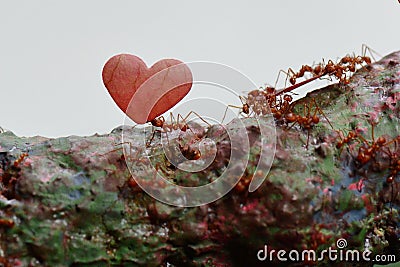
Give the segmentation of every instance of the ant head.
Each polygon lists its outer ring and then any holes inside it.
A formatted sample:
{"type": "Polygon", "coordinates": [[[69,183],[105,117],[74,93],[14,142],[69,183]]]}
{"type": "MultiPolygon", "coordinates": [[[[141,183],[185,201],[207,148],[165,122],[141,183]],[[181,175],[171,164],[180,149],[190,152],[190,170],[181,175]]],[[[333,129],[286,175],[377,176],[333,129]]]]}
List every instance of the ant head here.
{"type": "Polygon", "coordinates": [[[364,56],[363,59],[365,63],[369,65],[370,63],[371,65],[371,58],[367,56],[364,56]]]}
{"type": "Polygon", "coordinates": [[[151,124],[156,127],[163,127],[165,121],[164,117],[158,117],[160,118],[156,118],[151,121],[151,124]]]}
{"type": "Polygon", "coordinates": [[[182,125],[181,124],[180,129],[181,131],[186,132],[188,128],[189,128],[187,124],[186,123],[182,125]]]}

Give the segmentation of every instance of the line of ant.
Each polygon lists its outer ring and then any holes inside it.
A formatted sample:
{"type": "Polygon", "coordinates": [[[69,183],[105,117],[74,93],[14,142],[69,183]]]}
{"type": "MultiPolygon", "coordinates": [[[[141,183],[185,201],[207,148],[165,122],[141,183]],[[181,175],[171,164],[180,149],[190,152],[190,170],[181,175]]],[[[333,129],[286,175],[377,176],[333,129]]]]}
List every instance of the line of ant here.
{"type": "Polygon", "coordinates": [[[281,72],[286,74],[286,80],[289,80],[291,86],[278,90],[274,87],[266,87],[250,91],[246,96],[239,96],[243,106],[228,105],[224,113],[222,121],[225,119],[228,107],[239,108],[243,114],[250,116],[254,114],[258,116],[265,115],[271,113],[277,123],[286,125],[293,124],[290,128],[297,124],[303,129],[308,130],[308,134],[306,148],[308,148],[308,143],[310,130],[314,125],[319,123],[319,119],[318,114],[324,117],[333,130],[333,127],[329,120],[323,112],[318,106],[315,100],[310,101],[304,108],[305,111],[303,115],[297,115],[293,112],[294,106],[292,103],[293,99],[292,95],[294,90],[317,79],[327,77],[330,79],[334,78],[345,84],[349,82],[348,73],[354,73],[358,66],[365,67],[365,65],[370,65],[372,61],[370,57],[366,56],[368,50],[374,60],[371,51],[377,53],[363,44],[362,51],[362,56],[350,55],[346,55],[335,63],[330,59],[327,63],[323,62],[312,66],[307,65],[303,65],[297,73],[291,69],[286,72],[281,70],[278,74],[277,81],[281,72]],[[312,77],[297,83],[297,79],[305,76],[306,72],[311,73],[312,77]],[[312,112],[312,107],[315,110],[312,112]]]}
{"type": "Polygon", "coordinates": [[[286,75],[285,84],[285,88],[288,79],[291,85],[295,85],[298,79],[304,77],[308,73],[312,75],[312,77],[310,80],[306,80],[306,83],[326,75],[330,76],[330,80],[332,76],[333,77],[345,84],[349,83],[349,79],[347,76],[348,73],[354,73],[357,69],[357,65],[363,67],[366,65],[370,65],[372,61],[371,58],[375,61],[373,54],[379,55],[376,51],[363,44],[362,47],[361,56],[351,55],[347,55],[342,58],[335,64],[331,59],[325,64],[324,59],[321,63],[311,66],[307,65],[303,65],[298,72],[293,71],[290,67],[287,71],[280,70],[276,79],[275,88],[278,81],[281,73],[284,73],[286,75]],[[367,56],[366,55],[368,51],[371,57],[367,56]]]}
{"type": "Polygon", "coordinates": [[[298,88],[317,79],[327,76],[331,78],[333,77],[341,82],[348,83],[349,81],[346,73],[354,73],[357,69],[357,65],[364,67],[365,65],[370,65],[372,61],[371,58],[375,60],[372,53],[379,54],[364,44],[362,47],[362,56],[347,55],[342,58],[336,63],[331,60],[326,64],[323,62],[313,66],[303,65],[298,72],[294,72],[290,67],[288,72],[281,70],[278,74],[277,80],[274,87],[267,87],[264,89],[250,91],[247,97],[240,97],[243,105],[241,108],[243,113],[249,114],[251,108],[258,116],[261,112],[257,112],[257,106],[263,106],[266,99],[269,104],[276,104],[276,100],[278,96],[289,93],[298,88]],[[286,80],[289,79],[291,86],[285,88],[280,90],[275,89],[281,72],[286,74],[286,80]],[[300,78],[304,76],[306,72],[312,73],[312,77],[298,83],[296,83],[298,78],[300,78]],[[260,98],[255,101],[252,101],[252,97],[256,94],[265,96],[265,99],[260,98]],[[371,55],[371,57],[365,56],[368,50],[371,55]],[[263,92],[256,92],[261,91],[263,92]]]}
{"type": "Polygon", "coordinates": [[[253,113],[259,116],[265,116],[271,112],[276,122],[281,125],[287,125],[291,124],[290,129],[297,124],[301,128],[308,131],[306,147],[307,149],[308,147],[310,131],[313,126],[319,123],[320,120],[317,114],[323,116],[333,130],[333,127],[329,120],[322,110],[317,104],[314,99],[304,105],[304,111],[302,116],[294,113],[293,97],[290,93],[297,88],[323,76],[319,75],[291,86],[278,92],[274,87],[267,87],[261,90],[253,90],[248,93],[247,97],[239,96],[242,103],[242,107],[230,105],[226,108],[222,121],[224,121],[228,107],[241,108],[241,112],[250,117],[253,113]]]}

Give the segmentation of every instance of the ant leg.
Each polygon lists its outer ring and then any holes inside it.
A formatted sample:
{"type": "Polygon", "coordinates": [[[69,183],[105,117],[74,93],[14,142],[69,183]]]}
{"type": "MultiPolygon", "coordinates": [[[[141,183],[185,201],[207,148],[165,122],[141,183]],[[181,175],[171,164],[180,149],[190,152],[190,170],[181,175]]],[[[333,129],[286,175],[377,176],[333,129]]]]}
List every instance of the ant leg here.
{"type": "Polygon", "coordinates": [[[305,118],[310,118],[310,115],[311,111],[310,113],[311,107],[309,106],[310,104],[309,102],[307,106],[307,103],[304,104],[303,114],[305,118]]]}
{"type": "Polygon", "coordinates": [[[344,145],[347,144],[343,142],[344,138],[345,138],[344,135],[343,131],[341,130],[339,130],[335,131],[338,133],[340,140],[341,138],[340,143],[337,143],[336,148],[339,148],[339,156],[341,155],[344,148],[344,145]]]}
{"type": "Polygon", "coordinates": [[[195,137],[196,135],[193,131],[188,125],[185,118],[180,114],[178,114],[177,119],[177,124],[180,129],[180,130],[185,132],[187,128],[195,137]],[[182,127],[181,124],[180,120],[184,123],[182,127]]]}
{"type": "Polygon", "coordinates": [[[309,141],[310,133],[311,129],[308,129],[307,132],[307,138],[306,149],[308,150],[309,141]]]}
{"type": "Polygon", "coordinates": [[[322,76],[327,75],[324,73],[320,73],[322,74],[316,75],[306,80],[304,80],[298,83],[284,89],[278,90],[273,94],[276,96],[289,92],[304,85],[322,77],[322,76]]]}
{"type": "MultiPolygon", "coordinates": [[[[175,121],[176,121],[174,116],[172,112],[170,112],[170,125],[173,126],[175,121]]],[[[179,117],[179,114],[178,115],[179,117]]]]}
{"type": "MultiPolygon", "coordinates": [[[[309,128],[307,131],[307,139],[306,148],[308,151],[309,142],[311,131],[312,123],[311,125],[310,123],[309,128]]],[[[311,118],[312,102],[310,102],[308,108],[308,113],[307,118],[311,118]]],[[[313,116],[313,117],[316,116],[317,109],[315,109],[313,116]]]]}
{"type": "MultiPolygon", "coordinates": [[[[123,145],[129,144],[129,157],[132,158],[133,158],[132,155],[132,143],[128,141],[124,141],[126,142],[122,142],[115,145],[121,145],[121,147],[116,150],[118,150],[122,149],[123,151],[123,145]]],[[[115,149],[114,151],[116,151],[115,149]]]]}
{"type": "Polygon", "coordinates": [[[392,214],[393,201],[395,200],[394,193],[394,184],[393,186],[394,180],[391,185],[391,196],[390,207],[390,211],[392,214]]]}
{"type": "Polygon", "coordinates": [[[374,124],[371,124],[371,132],[372,144],[375,143],[374,132],[374,127],[375,129],[374,124]]]}
{"type": "Polygon", "coordinates": [[[180,124],[181,122],[185,124],[186,126],[187,124],[185,118],[183,118],[183,117],[180,113],[179,115],[178,113],[176,122],[179,128],[180,126],[180,124]]]}
{"type": "Polygon", "coordinates": [[[147,142],[146,143],[146,148],[148,148],[153,140],[155,135],[156,130],[153,130],[152,135],[149,141],[147,142]]]}
{"type": "Polygon", "coordinates": [[[286,75],[286,77],[284,87],[285,89],[286,87],[288,78],[291,77],[295,76],[296,73],[290,68],[289,68],[287,72],[283,70],[280,70],[278,73],[278,74],[274,87],[275,89],[277,86],[277,84],[279,80],[281,72],[282,73],[286,75]]]}
{"type": "MultiPolygon", "coordinates": [[[[300,123],[298,121],[294,121],[292,125],[288,128],[286,129],[288,130],[292,129],[296,124],[297,123],[300,123]]],[[[301,124],[299,124],[299,125],[300,125],[301,124]]]]}
{"type": "Polygon", "coordinates": [[[362,52],[362,56],[365,57],[367,53],[367,50],[369,54],[374,61],[376,61],[376,60],[373,54],[377,55],[378,57],[382,58],[382,55],[381,55],[377,52],[365,44],[362,44],[362,49],[361,47],[362,52]]]}
{"type": "Polygon", "coordinates": [[[164,131],[165,132],[161,132],[161,135],[164,133],[166,137],[168,146],[169,144],[168,132],[164,131]]]}
{"type": "Polygon", "coordinates": [[[314,98],[313,101],[314,101],[316,110],[318,110],[318,111],[326,120],[332,129],[334,129],[334,128],[330,121],[322,110],[317,104],[314,98]]]}
{"type": "Polygon", "coordinates": [[[191,114],[197,115],[196,116],[210,127],[211,127],[211,124],[207,122],[204,118],[194,111],[190,111],[186,116],[184,119],[184,121],[188,121],[187,120],[191,114]]]}
{"type": "Polygon", "coordinates": [[[370,144],[363,136],[359,135],[356,136],[360,139],[358,140],[361,140],[361,142],[368,146],[370,146],[370,144]]]}
{"type": "Polygon", "coordinates": [[[242,111],[243,107],[241,107],[233,105],[228,105],[225,110],[221,123],[223,123],[224,120],[226,116],[227,112],[227,111],[229,108],[229,107],[241,109],[242,111]]]}
{"type": "Polygon", "coordinates": [[[152,135],[149,141],[147,142],[146,143],[146,148],[148,148],[152,142],[155,136],[155,133],[158,132],[162,133],[161,131],[157,129],[153,129],[152,135]]]}
{"type": "Polygon", "coordinates": [[[333,80],[331,76],[331,75],[326,76],[328,77],[322,77],[319,79],[323,80],[327,80],[328,82],[332,82],[333,80]]]}
{"type": "Polygon", "coordinates": [[[390,141],[389,141],[386,143],[382,145],[384,147],[389,145],[393,143],[394,143],[396,148],[397,148],[397,141],[400,141],[400,135],[398,136],[395,138],[394,138],[390,141]]]}
{"type": "MultiPolygon", "coordinates": [[[[285,74],[286,74],[286,78],[289,74],[288,73],[282,70],[281,69],[278,73],[274,86],[275,89],[277,86],[278,81],[280,77],[281,72],[285,74]]],[[[285,87],[286,89],[286,85],[285,83],[285,87]]]]}
{"type": "Polygon", "coordinates": [[[186,121],[187,115],[184,119],[183,116],[180,114],[178,114],[177,119],[177,123],[179,126],[181,130],[182,131],[186,131],[186,129],[189,129],[194,136],[198,136],[193,131],[188,125],[186,121]],[[184,124],[185,125],[181,127],[180,118],[184,124]]]}
{"type": "Polygon", "coordinates": [[[100,156],[104,156],[110,153],[112,153],[123,149],[122,145],[127,144],[129,144],[131,149],[132,145],[131,142],[125,141],[127,142],[123,142],[115,144],[114,143],[114,147],[121,145],[121,147],[117,148],[114,149],[105,153],[101,154],[98,155],[100,156]]]}
{"type": "Polygon", "coordinates": [[[243,106],[245,103],[247,103],[247,99],[243,96],[240,95],[239,98],[243,106]]]}

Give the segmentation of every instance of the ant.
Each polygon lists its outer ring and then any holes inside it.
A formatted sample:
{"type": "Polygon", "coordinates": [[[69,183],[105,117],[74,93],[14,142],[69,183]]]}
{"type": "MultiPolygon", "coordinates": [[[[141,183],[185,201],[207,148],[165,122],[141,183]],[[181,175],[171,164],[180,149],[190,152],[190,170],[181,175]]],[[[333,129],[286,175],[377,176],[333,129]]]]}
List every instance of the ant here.
{"type": "Polygon", "coordinates": [[[7,166],[3,166],[0,168],[4,171],[1,174],[0,178],[0,182],[1,194],[10,199],[15,197],[15,189],[14,187],[20,175],[21,168],[19,166],[22,162],[28,155],[28,153],[22,153],[12,164],[10,167],[7,162],[7,166]]]}
{"type": "MultiPolygon", "coordinates": [[[[286,87],[287,81],[288,79],[291,85],[291,86],[295,86],[298,78],[300,78],[304,77],[306,72],[312,73],[312,77],[313,78],[304,80],[308,83],[327,74],[326,72],[327,70],[323,63],[317,64],[314,68],[308,65],[302,65],[302,66],[298,72],[296,72],[292,69],[290,68],[286,71],[280,70],[277,77],[275,84],[275,87],[278,82],[280,77],[281,72],[282,73],[286,75],[285,84],[285,89],[286,87]]],[[[302,84],[298,86],[305,84],[305,83],[301,83],[302,84]]]]}
{"type": "Polygon", "coordinates": [[[23,160],[28,156],[28,153],[23,153],[17,158],[18,159],[14,161],[13,165],[14,167],[18,167],[23,160]]]}
{"type": "Polygon", "coordinates": [[[288,78],[291,85],[295,85],[298,78],[300,78],[304,76],[306,72],[308,72],[312,74],[319,75],[321,71],[319,66],[318,70],[314,70],[314,68],[308,65],[302,65],[302,66],[298,72],[296,73],[293,69],[289,68],[286,72],[282,70],[279,71],[275,84],[275,88],[277,84],[281,73],[285,74],[286,75],[285,84],[285,89],[286,87],[288,78]]]}
{"type": "Polygon", "coordinates": [[[336,144],[336,148],[339,149],[340,149],[344,146],[343,145],[347,144],[347,145],[352,141],[356,139],[356,137],[360,137],[359,136],[362,138],[363,137],[359,135],[356,130],[353,130],[348,132],[347,137],[342,138],[343,134],[343,132],[341,131],[339,131],[339,137],[342,139],[336,144]]]}
{"type": "Polygon", "coordinates": [[[290,123],[294,123],[289,127],[292,128],[297,123],[301,128],[308,131],[307,135],[307,139],[306,148],[308,148],[310,134],[312,127],[320,122],[320,119],[317,114],[318,113],[324,117],[333,130],[333,126],[325,114],[318,106],[314,98],[311,101],[304,104],[303,111],[303,115],[299,115],[294,113],[291,111],[286,114],[284,118],[284,119],[287,124],[290,123]],[[313,106],[314,108],[314,112],[312,112],[313,106]]]}

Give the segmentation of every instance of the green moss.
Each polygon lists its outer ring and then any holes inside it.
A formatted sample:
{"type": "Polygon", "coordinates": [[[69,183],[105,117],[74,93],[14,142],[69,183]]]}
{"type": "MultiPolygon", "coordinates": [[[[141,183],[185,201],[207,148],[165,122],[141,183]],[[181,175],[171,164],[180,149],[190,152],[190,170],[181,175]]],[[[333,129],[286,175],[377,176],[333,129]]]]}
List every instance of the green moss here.
{"type": "Polygon", "coordinates": [[[58,153],[51,152],[48,156],[51,159],[56,163],[62,168],[67,169],[71,169],[75,171],[79,172],[83,170],[83,168],[76,163],[75,162],[70,154],[58,153]]]}
{"type": "Polygon", "coordinates": [[[353,191],[345,189],[344,189],[340,191],[338,201],[338,210],[343,211],[341,212],[352,210],[359,210],[363,208],[364,204],[362,200],[356,197],[353,191]]]}

